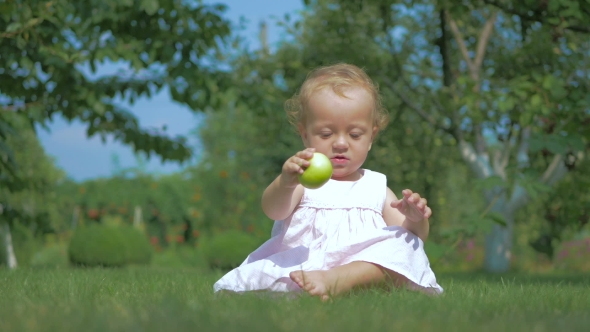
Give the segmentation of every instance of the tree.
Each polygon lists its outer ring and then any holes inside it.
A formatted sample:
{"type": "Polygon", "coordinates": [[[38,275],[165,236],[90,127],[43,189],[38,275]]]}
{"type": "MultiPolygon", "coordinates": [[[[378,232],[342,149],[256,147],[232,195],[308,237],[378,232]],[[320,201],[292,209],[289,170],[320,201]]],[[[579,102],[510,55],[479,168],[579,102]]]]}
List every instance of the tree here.
{"type": "MultiPolygon", "coordinates": [[[[515,213],[539,192],[556,183],[583,157],[590,137],[589,91],[590,82],[586,68],[588,50],[586,30],[578,24],[590,20],[590,4],[582,1],[554,1],[548,7],[538,8],[539,3],[514,5],[504,1],[465,2],[451,10],[451,2],[413,1],[413,8],[405,7],[404,2],[376,1],[365,2],[318,1],[312,6],[315,13],[320,6],[342,13],[337,17],[356,17],[367,11],[381,13],[375,21],[382,22],[382,29],[370,35],[374,51],[390,56],[381,66],[378,80],[411,110],[434,128],[452,139],[464,161],[472,170],[476,177],[485,181],[484,198],[496,223],[487,237],[485,266],[488,271],[501,272],[508,270],[512,244],[512,231],[515,213]]],[[[324,31],[350,31],[355,28],[343,20],[340,27],[324,27],[324,31]]],[[[321,31],[314,30],[319,40],[321,31]]]]}
{"type": "Polygon", "coordinates": [[[0,240],[1,248],[0,262],[5,262],[10,269],[16,267],[19,253],[14,250],[12,244],[19,241],[13,241],[11,231],[17,223],[26,228],[32,235],[49,233],[54,230],[50,220],[58,219],[57,200],[55,192],[56,185],[65,178],[65,174],[55,166],[54,162],[44,151],[34,132],[22,118],[15,114],[8,114],[5,118],[16,133],[6,138],[6,147],[13,151],[14,162],[19,165],[14,174],[21,184],[17,190],[12,190],[8,187],[0,186],[0,232],[2,236],[0,240]]]}
{"type": "MultiPolygon", "coordinates": [[[[463,1],[459,6],[455,2],[435,1],[400,1],[382,0],[362,1],[310,0],[303,20],[295,24],[293,30],[303,56],[327,63],[346,60],[363,66],[380,84],[385,94],[396,96],[385,101],[390,109],[402,108],[414,114],[407,119],[418,119],[432,130],[422,129],[426,141],[440,137],[446,146],[452,146],[476,178],[480,180],[487,219],[495,222],[486,237],[485,269],[501,273],[509,269],[515,213],[542,192],[559,182],[568,171],[574,170],[587,149],[590,135],[588,60],[588,29],[582,23],[590,21],[590,3],[582,1],[521,2],[509,1],[463,1]]],[[[404,158],[421,160],[419,155],[408,154],[404,158]]],[[[412,130],[420,127],[407,123],[412,130]]]]}
{"type": "MultiPolygon", "coordinates": [[[[465,8],[477,15],[466,16],[464,11],[450,11],[440,6],[440,30],[449,28],[454,39],[454,45],[460,52],[459,74],[452,78],[447,78],[443,97],[453,108],[441,109],[435,117],[455,119],[447,127],[434,120],[433,124],[452,135],[457,141],[463,158],[479,179],[485,179],[489,186],[484,192],[487,203],[500,219],[487,237],[485,266],[489,271],[498,272],[508,271],[512,245],[512,231],[515,213],[542,191],[562,180],[568,170],[574,169],[578,159],[583,157],[590,138],[590,132],[585,124],[590,122],[588,93],[590,89],[588,74],[581,69],[587,61],[588,45],[584,45],[577,23],[590,20],[590,4],[586,2],[568,1],[553,1],[549,7],[537,4],[522,4],[509,7],[501,5],[499,1],[486,1],[491,5],[485,6],[475,2],[465,8]],[[473,27],[478,25],[482,26],[476,35],[473,27]],[[486,134],[492,136],[496,140],[484,139],[486,134]]],[[[453,73],[443,70],[443,78],[453,73]]],[[[441,42],[450,45],[449,39],[441,42]]],[[[452,69],[452,63],[445,66],[452,69]]]]}
{"type": "MultiPolygon", "coordinates": [[[[282,22],[294,37],[293,41],[285,41],[274,51],[263,47],[268,44],[261,40],[262,49],[250,51],[241,48],[240,41],[236,42],[237,47],[228,57],[228,67],[233,69],[219,80],[220,91],[219,95],[226,103],[208,113],[204,125],[197,131],[204,148],[203,162],[193,169],[194,181],[203,185],[203,191],[209,193],[200,201],[205,215],[204,220],[212,222],[208,227],[221,229],[261,222],[267,226],[271,225],[261,212],[259,201],[262,191],[278,174],[285,160],[295,152],[303,148],[301,140],[293,127],[288,123],[283,104],[300,86],[309,70],[320,65],[341,61],[351,62],[365,67],[372,76],[379,76],[379,72],[390,56],[377,51],[366,36],[381,28],[379,24],[375,25],[373,13],[364,13],[363,17],[355,16],[350,30],[355,32],[354,38],[345,32],[347,39],[343,40],[337,35],[343,32],[321,26],[325,15],[335,19],[332,12],[310,11],[305,23],[295,27],[290,26],[292,22],[282,22]],[[221,208],[210,203],[216,201],[228,202],[221,208]],[[228,178],[236,185],[227,187],[228,178]],[[323,32],[316,38],[318,29],[323,32]],[[243,178],[244,173],[248,175],[248,179],[243,178]]],[[[387,173],[391,187],[398,191],[407,186],[427,194],[431,205],[447,205],[449,195],[435,175],[463,171],[451,165],[460,159],[459,153],[451,153],[445,137],[426,124],[421,124],[418,116],[398,106],[400,102],[391,93],[385,92],[386,104],[391,111],[392,123],[386,132],[381,133],[373,147],[365,166],[387,173]]],[[[455,208],[446,208],[453,217],[463,214],[455,208]]],[[[262,24],[261,38],[266,26],[262,24]]],[[[475,189],[466,190],[468,196],[475,189]]],[[[346,21],[347,17],[342,15],[341,20],[346,21]]],[[[460,218],[448,218],[453,221],[460,218]]],[[[436,222],[437,227],[442,223],[436,222]]]]}
{"type": "Polygon", "coordinates": [[[169,89],[174,100],[198,111],[216,103],[215,77],[217,69],[210,63],[230,32],[228,21],[221,17],[225,7],[218,5],[204,5],[200,2],[144,0],[71,1],[14,0],[0,3],[0,109],[0,183],[12,191],[18,191],[28,185],[16,176],[18,166],[6,141],[14,132],[8,117],[14,115],[27,120],[31,127],[44,126],[56,116],[61,116],[70,121],[77,120],[87,124],[87,136],[100,135],[104,140],[108,134],[121,142],[132,146],[135,152],[160,155],[163,160],[183,161],[190,157],[191,151],[183,137],[169,138],[163,129],[142,129],[133,115],[117,104],[117,100],[131,103],[143,96],[150,96],[165,87],[169,89]],[[132,68],[126,72],[92,78],[85,74],[84,68],[88,66],[93,74],[97,74],[97,66],[107,61],[125,64],[132,68]]]}
{"type": "Polygon", "coordinates": [[[188,105],[194,110],[202,110],[209,104],[214,104],[214,82],[215,68],[205,61],[214,54],[230,31],[227,21],[220,16],[225,7],[177,0],[161,2],[155,0],[133,1],[26,1],[14,0],[0,5],[0,68],[1,113],[14,112],[28,119],[30,123],[43,125],[58,114],[69,120],[79,120],[88,125],[88,137],[112,135],[116,140],[132,146],[136,152],[157,153],[165,160],[185,160],[191,155],[183,137],[169,138],[159,129],[141,129],[135,116],[116,104],[115,98],[132,103],[139,97],[151,95],[166,86],[170,89],[174,100],[188,105]],[[101,76],[95,79],[88,78],[82,69],[86,65],[96,74],[97,66],[108,61],[127,64],[132,68],[127,72],[101,76]]]}

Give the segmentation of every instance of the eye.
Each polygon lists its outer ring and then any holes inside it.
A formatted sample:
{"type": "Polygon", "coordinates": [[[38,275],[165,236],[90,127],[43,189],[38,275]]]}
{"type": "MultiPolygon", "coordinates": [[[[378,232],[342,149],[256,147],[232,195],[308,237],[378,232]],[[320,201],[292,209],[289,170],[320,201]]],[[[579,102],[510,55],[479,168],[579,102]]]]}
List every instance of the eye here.
{"type": "Polygon", "coordinates": [[[322,132],[321,134],[320,132],[320,137],[324,138],[328,138],[330,137],[332,133],[330,132],[322,132]]]}
{"type": "Polygon", "coordinates": [[[355,139],[360,138],[362,135],[363,134],[357,133],[351,133],[350,136],[355,139]]]}

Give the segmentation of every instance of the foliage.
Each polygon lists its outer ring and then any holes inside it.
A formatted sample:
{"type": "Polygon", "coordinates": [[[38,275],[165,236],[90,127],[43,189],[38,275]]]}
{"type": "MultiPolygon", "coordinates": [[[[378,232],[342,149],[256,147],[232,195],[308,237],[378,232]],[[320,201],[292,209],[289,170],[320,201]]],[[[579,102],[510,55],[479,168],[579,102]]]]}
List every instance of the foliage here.
{"type": "MultiPolygon", "coordinates": [[[[25,266],[29,265],[30,260],[38,250],[42,247],[42,243],[39,237],[34,235],[30,228],[21,223],[16,223],[10,228],[12,239],[12,244],[16,260],[19,265],[25,266]]],[[[2,251],[3,255],[0,258],[0,264],[7,264],[6,257],[4,257],[4,252],[2,251]]],[[[5,245],[4,241],[0,240],[0,245],[5,245]]]]}
{"type": "Polygon", "coordinates": [[[200,249],[211,268],[216,269],[229,270],[238,266],[245,260],[247,256],[257,248],[261,243],[254,237],[241,231],[233,230],[229,230],[224,232],[218,233],[202,241],[200,249]]]}
{"type": "Polygon", "coordinates": [[[587,189],[590,187],[590,160],[586,159],[578,163],[574,169],[568,173],[566,177],[549,192],[541,196],[539,200],[539,204],[533,204],[524,208],[523,215],[530,215],[534,214],[534,209],[546,221],[537,227],[537,231],[536,236],[530,238],[530,245],[538,252],[546,255],[551,259],[555,257],[556,251],[561,242],[567,242],[572,239],[583,229],[588,226],[590,219],[590,194],[587,189]]]}
{"type": "Polygon", "coordinates": [[[104,225],[92,224],[77,228],[72,238],[68,248],[68,256],[71,263],[75,265],[90,267],[100,266],[105,267],[120,267],[133,264],[146,264],[150,263],[153,250],[144,234],[132,226],[124,225],[113,226],[109,225],[104,225]]]}
{"type": "Polygon", "coordinates": [[[28,266],[35,268],[65,268],[69,266],[68,256],[67,252],[68,250],[67,246],[62,244],[50,244],[44,246],[32,256],[28,266]]]}
{"type": "Polygon", "coordinates": [[[161,226],[170,227],[176,225],[182,225],[188,221],[192,226],[198,227],[199,219],[192,214],[192,202],[196,186],[182,173],[159,176],[143,175],[130,178],[124,177],[99,178],[78,183],[70,181],[60,184],[57,189],[60,199],[59,207],[62,217],[68,217],[66,224],[62,220],[60,224],[60,230],[71,229],[70,219],[75,209],[79,208],[79,224],[89,223],[109,216],[120,218],[122,223],[129,224],[133,222],[136,207],[141,208],[143,222],[147,224],[147,230],[149,234],[159,234],[161,226]]]}
{"type": "Polygon", "coordinates": [[[7,222],[13,231],[13,240],[17,260],[26,265],[41,234],[55,232],[53,221],[61,218],[57,205],[60,200],[56,193],[56,184],[64,179],[64,172],[55,166],[53,159],[47,156],[35,134],[22,119],[14,114],[1,114],[5,124],[9,125],[16,131],[11,135],[6,137],[0,144],[10,150],[14,163],[19,165],[18,168],[12,168],[10,172],[0,164],[0,223],[7,222]]]}
{"type": "MultiPolygon", "coordinates": [[[[137,119],[130,113],[118,105],[119,101],[133,102],[143,96],[150,96],[166,86],[170,90],[175,101],[189,105],[195,111],[215,103],[214,68],[207,63],[229,33],[229,23],[221,17],[225,7],[182,1],[133,0],[121,1],[92,1],[42,0],[28,1],[17,0],[1,3],[0,8],[0,93],[0,136],[3,142],[10,129],[4,123],[5,113],[15,113],[32,124],[44,125],[58,114],[70,121],[78,120],[87,125],[87,136],[100,135],[103,139],[109,134],[122,143],[131,145],[135,151],[158,154],[165,160],[185,160],[191,155],[183,137],[170,138],[162,130],[140,128],[137,119]],[[109,61],[130,67],[127,72],[96,76],[96,67],[109,61]]],[[[10,150],[0,143],[1,156],[10,156],[10,150]]],[[[4,157],[2,174],[11,166],[4,157]]]]}
{"type": "Polygon", "coordinates": [[[562,242],[557,249],[557,253],[555,257],[555,265],[557,270],[584,272],[590,271],[590,235],[585,237],[581,237],[577,239],[562,242]]]}
{"type": "MultiPolygon", "coordinates": [[[[220,87],[225,87],[219,93],[227,103],[208,113],[204,124],[195,131],[203,143],[204,155],[200,164],[190,168],[194,181],[202,183],[202,203],[203,218],[210,229],[246,229],[251,225],[267,237],[272,225],[261,211],[259,202],[263,189],[278,175],[285,160],[297,151],[303,149],[303,145],[295,130],[288,122],[283,107],[284,101],[295,93],[312,67],[333,62],[337,53],[340,61],[356,62],[363,67],[365,63],[358,63],[359,53],[369,47],[371,42],[359,37],[353,45],[343,42],[337,46],[328,42],[337,43],[328,37],[324,43],[306,39],[313,37],[312,32],[304,32],[311,34],[306,37],[299,37],[293,43],[285,42],[273,52],[264,49],[247,52],[238,42],[236,54],[228,59],[232,72],[221,80],[220,87]],[[360,51],[347,53],[348,47],[360,51]],[[221,203],[222,208],[213,208],[221,203]]],[[[437,182],[436,174],[451,166],[453,156],[456,161],[459,157],[455,150],[446,149],[441,135],[425,140],[425,136],[433,133],[428,125],[416,126],[418,119],[413,113],[396,111],[396,103],[390,94],[385,94],[385,99],[392,110],[392,125],[380,135],[371,152],[365,166],[387,174],[392,188],[399,193],[403,188],[410,187],[429,197],[436,207],[439,195],[434,189],[437,182]],[[430,168],[423,170],[425,163],[430,168]]],[[[323,19],[321,13],[314,12],[316,18],[320,23],[323,19]]],[[[368,50],[367,54],[378,56],[368,50]]]]}
{"type": "MultiPolygon", "coordinates": [[[[587,1],[557,1],[543,8],[533,8],[537,3],[527,2],[520,4],[504,1],[463,1],[460,7],[445,1],[406,1],[353,1],[319,0],[309,1],[302,20],[291,25],[302,59],[316,65],[344,61],[361,65],[379,82],[388,108],[394,111],[392,124],[401,124],[407,133],[420,132],[415,138],[391,133],[389,147],[379,155],[377,145],[371,153],[382,160],[391,155],[401,157],[396,171],[405,166],[409,169],[402,181],[416,177],[428,178],[446,167],[454,167],[460,160],[472,170],[473,177],[481,179],[481,196],[490,210],[465,219],[465,225],[491,224],[486,249],[486,267],[492,270],[505,270],[510,252],[514,214],[529,201],[538,199],[583,157],[590,138],[588,109],[590,85],[586,69],[588,45],[585,41],[587,29],[579,23],[590,20],[587,1]],[[413,147],[392,154],[392,145],[400,145],[407,142],[413,147]],[[496,253],[498,245],[507,252],[496,253]]],[[[415,186],[428,192],[435,179],[426,187],[415,186]]]]}

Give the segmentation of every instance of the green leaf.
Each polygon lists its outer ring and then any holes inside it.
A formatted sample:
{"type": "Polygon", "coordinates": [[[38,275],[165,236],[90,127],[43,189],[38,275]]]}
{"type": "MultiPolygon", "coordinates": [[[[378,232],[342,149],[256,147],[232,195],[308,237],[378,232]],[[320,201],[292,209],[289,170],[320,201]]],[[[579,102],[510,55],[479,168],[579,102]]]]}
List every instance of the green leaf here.
{"type": "Polygon", "coordinates": [[[525,111],[522,112],[519,118],[520,125],[524,127],[530,125],[533,117],[533,113],[530,111],[525,110],[525,111]]]}
{"type": "Polygon", "coordinates": [[[140,7],[140,9],[144,10],[148,15],[153,15],[158,11],[160,7],[159,2],[158,0],[142,0],[140,7]]]}
{"type": "Polygon", "coordinates": [[[576,133],[571,133],[573,134],[570,134],[564,138],[564,143],[572,149],[578,151],[584,151],[586,146],[586,144],[582,136],[576,133]]]}
{"type": "Polygon", "coordinates": [[[22,24],[19,22],[14,22],[10,24],[9,24],[7,28],[6,27],[6,32],[14,32],[18,30],[22,27],[22,24]]]}
{"type": "Polygon", "coordinates": [[[567,142],[562,136],[556,135],[550,135],[552,136],[548,136],[548,140],[547,140],[545,145],[547,149],[551,152],[555,154],[564,154],[569,150],[567,142]]]}
{"type": "Polygon", "coordinates": [[[495,212],[489,212],[487,215],[487,217],[497,224],[501,225],[505,227],[507,226],[507,223],[504,217],[501,213],[495,212]]]}
{"type": "Polygon", "coordinates": [[[432,241],[428,241],[424,246],[424,249],[430,260],[433,261],[438,259],[442,257],[451,249],[452,249],[451,246],[447,245],[439,244],[432,241]]]}
{"type": "Polygon", "coordinates": [[[20,35],[16,37],[16,40],[17,48],[21,50],[24,50],[27,44],[26,40],[21,36],[20,35]]]}
{"type": "Polygon", "coordinates": [[[534,153],[540,151],[544,149],[546,145],[545,135],[543,134],[534,134],[530,136],[529,145],[529,150],[534,153]]]}
{"type": "Polygon", "coordinates": [[[513,109],[515,104],[514,99],[510,97],[508,97],[505,99],[500,101],[499,100],[498,107],[501,112],[507,112],[513,109]]]}
{"type": "Polygon", "coordinates": [[[562,99],[566,97],[568,93],[566,89],[561,85],[555,85],[550,91],[552,97],[558,99],[562,99]]]}
{"type": "Polygon", "coordinates": [[[543,101],[541,96],[540,94],[536,94],[532,96],[531,101],[531,106],[534,108],[539,108],[541,105],[543,101]]]}
{"type": "Polygon", "coordinates": [[[491,176],[484,179],[480,179],[476,180],[476,182],[475,186],[480,189],[485,190],[489,189],[498,188],[498,187],[503,188],[507,187],[507,183],[499,176],[495,175],[491,176]]]}

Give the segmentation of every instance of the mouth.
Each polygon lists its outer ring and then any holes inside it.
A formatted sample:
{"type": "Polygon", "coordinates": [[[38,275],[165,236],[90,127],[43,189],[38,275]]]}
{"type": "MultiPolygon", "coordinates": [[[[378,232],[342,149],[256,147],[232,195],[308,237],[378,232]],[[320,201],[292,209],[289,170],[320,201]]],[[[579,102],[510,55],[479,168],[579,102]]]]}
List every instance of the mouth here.
{"type": "Polygon", "coordinates": [[[339,164],[344,163],[348,161],[348,158],[346,156],[342,155],[338,155],[331,157],[331,161],[336,164],[339,164]]]}

